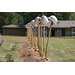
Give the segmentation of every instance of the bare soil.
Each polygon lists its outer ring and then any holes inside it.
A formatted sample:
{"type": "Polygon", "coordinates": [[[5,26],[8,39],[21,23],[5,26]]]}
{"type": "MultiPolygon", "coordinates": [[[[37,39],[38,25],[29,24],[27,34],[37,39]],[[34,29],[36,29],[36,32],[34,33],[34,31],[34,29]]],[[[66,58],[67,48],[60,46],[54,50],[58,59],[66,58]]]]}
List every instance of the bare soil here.
{"type": "Polygon", "coordinates": [[[39,55],[39,51],[35,51],[35,49],[31,48],[30,42],[28,41],[24,41],[26,42],[23,42],[19,51],[20,55],[19,57],[23,62],[50,62],[50,59],[48,59],[48,61],[43,57],[40,57],[39,55]]]}

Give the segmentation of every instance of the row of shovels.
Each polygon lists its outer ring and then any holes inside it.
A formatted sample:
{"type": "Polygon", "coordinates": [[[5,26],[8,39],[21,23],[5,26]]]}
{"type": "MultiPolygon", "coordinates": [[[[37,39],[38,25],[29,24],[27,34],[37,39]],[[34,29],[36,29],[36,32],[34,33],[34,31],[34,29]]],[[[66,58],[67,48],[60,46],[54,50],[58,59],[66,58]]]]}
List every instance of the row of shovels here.
{"type": "Polygon", "coordinates": [[[24,26],[27,28],[27,35],[29,42],[30,40],[31,46],[31,47],[35,49],[35,51],[39,51],[39,55],[42,57],[45,57],[46,60],[49,60],[47,59],[47,55],[49,40],[51,32],[51,28],[53,24],[56,24],[57,20],[57,18],[56,17],[52,15],[53,16],[48,17],[44,16],[40,17],[36,17],[35,20],[33,20],[24,26]],[[48,37],[46,47],[45,49],[45,26],[50,20],[50,25],[48,37]]]}

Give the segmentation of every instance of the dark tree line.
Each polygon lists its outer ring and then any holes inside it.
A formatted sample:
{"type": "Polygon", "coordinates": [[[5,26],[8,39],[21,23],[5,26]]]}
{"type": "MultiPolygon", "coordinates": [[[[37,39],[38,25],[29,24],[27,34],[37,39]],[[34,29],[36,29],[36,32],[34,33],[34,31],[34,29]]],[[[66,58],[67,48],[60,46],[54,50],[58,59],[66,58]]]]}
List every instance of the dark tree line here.
{"type": "Polygon", "coordinates": [[[22,21],[23,23],[23,17],[21,15],[14,12],[0,12],[0,28],[3,26],[12,24],[22,21]]]}
{"type": "Polygon", "coordinates": [[[75,20],[75,12],[0,12],[0,28],[3,26],[17,23],[18,22],[22,22],[20,23],[26,24],[32,20],[33,20],[38,16],[42,17],[40,16],[45,15],[48,17],[52,15],[55,15],[58,19],[59,20],[75,20]]]}
{"type": "Polygon", "coordinates": [[[75,20],[75,16],[74,18],[75,14],[75,12],[16,12],[22,16],[24,21],[22,22],[25,24],[26,24],[32,20],[33,20],[38,16],[46,15],[48,17],[52,15],[55,15],[58,19],[59,20],[75,20]]]}

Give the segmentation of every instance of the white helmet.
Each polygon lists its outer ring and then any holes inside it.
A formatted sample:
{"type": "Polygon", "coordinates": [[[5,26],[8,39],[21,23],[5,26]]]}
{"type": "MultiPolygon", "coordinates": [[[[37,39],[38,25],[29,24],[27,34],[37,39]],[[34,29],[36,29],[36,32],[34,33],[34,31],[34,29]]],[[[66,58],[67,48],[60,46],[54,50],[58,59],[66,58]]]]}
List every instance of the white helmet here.
{"type": "Polygon", "coordinates": [[[31,23],[33,26],[35,24],[35,20],[32,20],[31,23]]]}
{"type": "Polygon", "coordinates": [[[49,17],[55,25],[57,22],[57,18],[53,15],[49,17]]]}
{"type": "Polygon", "coordinates": [[[27,27],[27,24],[24,26],[27,27]]]}
{"type": "Polygon", "coordinates": [[[33,27],[39,27],[37,26],[39,25],[35,24],[35,20],[32,20],[31,23],[33,27]]]}
{"type": "Polygon", "coordinates": [[[25,28],[29,29],[27,28],[30,28],[26,23],[25,28]]]}
{"type": "Polygon", "coordinates": [[[30,21],[28,26],[32,28],[35,28],[33,27],[34,25],[34,20],[31,21],[31,23],[30,21]]]}
{"type": "Polygon", "coordinates": [[[28,29],[31,27],[26,27],[28,29]]]}
{"type": "Polygon", "coordinates": [[[36,17],[35,20],[35,24],[37,24],[37,26],[40,22],[41,17],[40,19],[40,17],[36,17]]]}
{"type": "Polygon", "coordinates": [[[36,24],[34,24],[34,27],[38,27],[38,25],[36,24]]]}
{"type": "Polygon", "coordinates": [[[46,16],[42,16],[41,19],[41,24],[45,24],[44,25],[48,23],[49,22],[47,17],[46,16]]]}
{"type": "Polygon", "coordinates": [[[31,22],[30,21],[27,25],[27,27],[30,27],[31,26],[31,22]]]}

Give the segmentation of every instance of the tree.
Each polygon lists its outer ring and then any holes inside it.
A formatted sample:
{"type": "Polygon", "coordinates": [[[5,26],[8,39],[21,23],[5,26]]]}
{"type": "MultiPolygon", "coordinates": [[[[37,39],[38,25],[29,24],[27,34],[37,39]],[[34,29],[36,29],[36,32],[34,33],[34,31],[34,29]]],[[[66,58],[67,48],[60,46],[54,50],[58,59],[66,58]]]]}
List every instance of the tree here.
{"type": "Polygon", "coordinates": [[[18,22],[22,22],[23,24],[23,19],[21,15],[17,13],[13,12],[0,12],[0,28],[5,25],[13,24],[18,22]]]}
{"type": "Polygon", "coordinates": [[[72,12],[70,16],[70,20],[75,20],[75,12],[72,12]]]}
{"type": "Polygon", "coordinates": [[[58,20],[75,20],[75,16],[74,18],[75,14],[75,12],[0,12],[0,27],[4,26],[5,25],[13,24],[19,22],[24,23],[22,24],[26,24],[32,20],[34,20],[37,16],[41,16],[40,17],[44,15],[46,15],[48,17],[52,15],[55,15],[56,16],[58,20]]]}
{"type": "Polygon", "coordinates": [[[63,12],[62,14],[63,20],[71,20],[71,16],[72,12],[63,12]]]}
{"type": "Polygon", "coordinates": [[[32,20],[33,20],[38,16],[42,17],[40,16],[45,15],[48,17],[52,15],[55,15],[56,16],[58,20],[71,20],[72,19],[71,16],[72,12],[22,12],[20,13],[19,11],[19,14],[23,17],[24,21],[24,24],[26,24],[32,20]]]}

